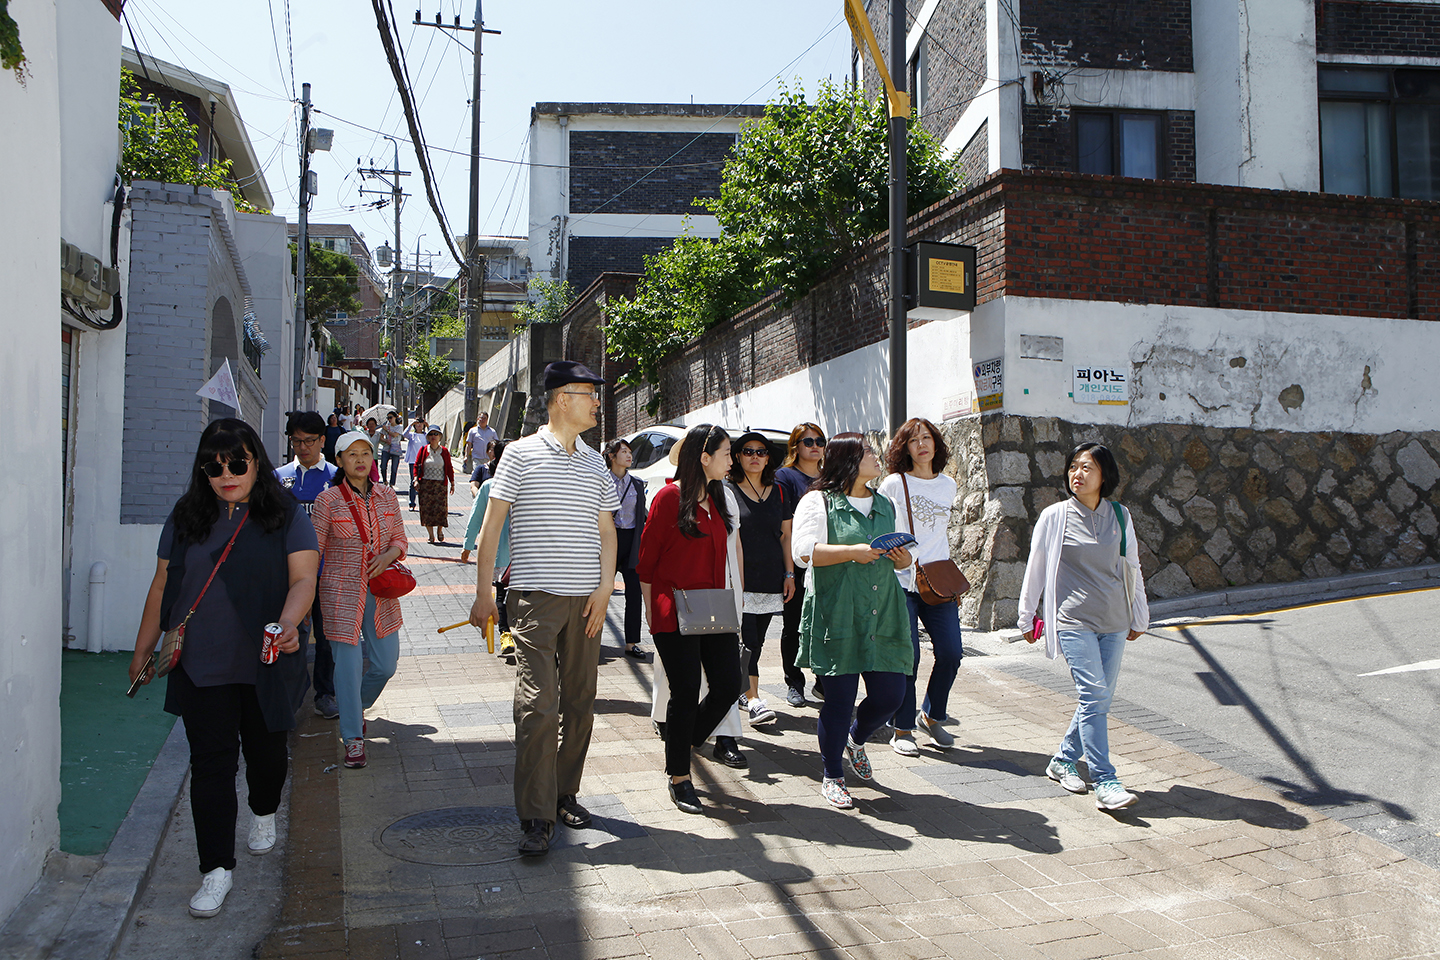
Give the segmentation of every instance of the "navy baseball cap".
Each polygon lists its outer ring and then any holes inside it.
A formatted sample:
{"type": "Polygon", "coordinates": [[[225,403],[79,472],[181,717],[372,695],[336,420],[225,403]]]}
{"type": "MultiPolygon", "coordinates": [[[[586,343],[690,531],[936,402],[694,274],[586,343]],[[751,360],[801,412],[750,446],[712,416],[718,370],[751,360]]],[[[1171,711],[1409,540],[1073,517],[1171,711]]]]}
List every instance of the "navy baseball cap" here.
{"type": "Polygon", "coordinates": [[[546,365],[544,372],[544,389],[551,390],[573,383],[589,383],[599,385],[607,382],[581,363],[573,361],[556,361],[546,365]]]}

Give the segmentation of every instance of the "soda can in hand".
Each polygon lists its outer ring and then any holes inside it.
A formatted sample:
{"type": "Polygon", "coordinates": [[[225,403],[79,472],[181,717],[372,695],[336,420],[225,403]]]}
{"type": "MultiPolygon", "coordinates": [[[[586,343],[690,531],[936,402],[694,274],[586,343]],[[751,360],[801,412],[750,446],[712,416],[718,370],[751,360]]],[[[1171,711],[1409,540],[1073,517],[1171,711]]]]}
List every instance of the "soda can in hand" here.
{"type": "Polygon", "coordinates": [[[268,623],[264,629],[261,654],[260,658],[262,663],[267,665],[274,664],[278,658],[279,652],[278,645],[280,637],[285,630],[280,623],[268,623]]]}

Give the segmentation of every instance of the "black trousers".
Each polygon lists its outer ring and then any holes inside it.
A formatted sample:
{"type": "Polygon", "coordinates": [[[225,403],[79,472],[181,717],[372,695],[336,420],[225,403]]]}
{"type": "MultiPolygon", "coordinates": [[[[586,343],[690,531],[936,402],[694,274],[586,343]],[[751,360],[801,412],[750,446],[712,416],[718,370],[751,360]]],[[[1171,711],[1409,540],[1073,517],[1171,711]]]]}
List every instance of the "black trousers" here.
{"type": "Polygon", "coordinates": [[[643,597],[641,592],[640,583],[631,555],[634,545],[633,529],[617,529],[617,570],[623,578],[625,599],[624,622],[624,644],[640,644],[643,613],[643,597]]]}
{"type": "MultiPolygon", "coordinates": [[[[780,636],[782,667],[787,686],[804,692],[805,688],[804,672],[794,663],[798,654],[802,608],[806,590],[797,572],[796,587],[791,599],[784,604],[781,638],[780,636]]],[[[815,688],[823,693],[823,684],[820,676],[815,677],[815,688]]]]}
{"type": "Polygon", "coordinates": [[[691,636],[664,632],[652,635],[663,664],[670,689],[665,738],[666,773],[671,776],[689,777],[691,749],[704,743],[730,710],[734,709],[740,690],[739,640],[734,633],[691,636]],[[702,668],[709,688],[703,702],[699,697],[702,668]]]}
{"type": "Polygon", "coordinates": [[[748,677],[759,677],[759,662],[767,632],[774,616],[774,613],[760,614],[744,613],[741,619],[741,635],[742,643],[748,654],[747,673],[742,676],[742,687],[748,690],[748,677]]]}
{"type": "Polygon", "coordinates": [[[171,682],[182,684],[182,717],[190,749],[192,810],[201,873],[220,868],[235,869],[235,835],[238,807],[235,782],[241,750],[245,758],[249,808],[258,816],[273,814],[278,808],[288,768],[288,731],[272,732],[266,727],[253,684],[234,684],[197,688],[180,667],[171,673],[171,682]]]}
{"type": "Polygon", "coordinates": [[[316,698],[335,695],[335,691],[333,678],[335,665],[329,641],[324,632],[324,624],[318,599],[311,607],[311,622],[315,644],[315,656],[312,669],[312,684],[316,698]]]}

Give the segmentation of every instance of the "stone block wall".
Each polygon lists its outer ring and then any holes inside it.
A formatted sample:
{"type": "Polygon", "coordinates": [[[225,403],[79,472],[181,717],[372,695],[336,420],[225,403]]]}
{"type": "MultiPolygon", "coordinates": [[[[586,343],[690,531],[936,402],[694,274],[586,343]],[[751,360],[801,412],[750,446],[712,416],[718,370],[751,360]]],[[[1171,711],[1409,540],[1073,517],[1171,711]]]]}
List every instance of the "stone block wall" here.
{"type": "Polygon", "coordinates": [[[1076,424],[1053,418],[1025,418],[1000,414],[979,420],[952,421],[942,427],[953,455],[948,470],[960,484],[951,527],[952,550],[974,587],[961,612],[966,623],[987,630],[1013,627],[1034,520],[1045,507],[1064,498],[1063,466],[1068,452],[1078,443],[1097,440],[1115,454],[1122,478],[1115,496],[1133,515],[1149,597],[1164,598],[1258,583],[1274,583],[1440,561],[1440,431],[1380,435],[1262,431],[1170,424],[1135,427],[1076,424]]]}

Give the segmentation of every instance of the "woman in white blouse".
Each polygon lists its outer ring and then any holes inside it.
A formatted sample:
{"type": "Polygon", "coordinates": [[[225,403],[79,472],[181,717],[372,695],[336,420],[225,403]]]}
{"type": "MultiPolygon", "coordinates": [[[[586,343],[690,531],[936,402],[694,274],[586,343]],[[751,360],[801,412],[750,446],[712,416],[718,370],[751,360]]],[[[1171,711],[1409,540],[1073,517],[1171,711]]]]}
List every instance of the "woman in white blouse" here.
{"type": "Polygon", "coordinates": [[[1139,799],[1125,789],[1108,754],[1108,711],[1114,696],[1125,645],[1148,629],[1149,615],[1134,528],[1129,511],[1106,498],[1119,485],[1118,466],[1111,452],[1101,444],[1089,442],[1077,445],[1067,458],[1065,472],[1070,497],[1045,509],[1036,523],[1019,604],[1019,626],[1028,642],[1036,642],[1037,627],[1045,634],[1047,658],[1064,654],[1080,701],[1046,775],[1070,792],[1080,794],[1088,790],[1075,765],[1083,756],[1093,782],[1097,808],[1109,811],[1130,807],[1139,799]],[[1043,625],[1034,622],[1043,594],[1043,625]]]}

